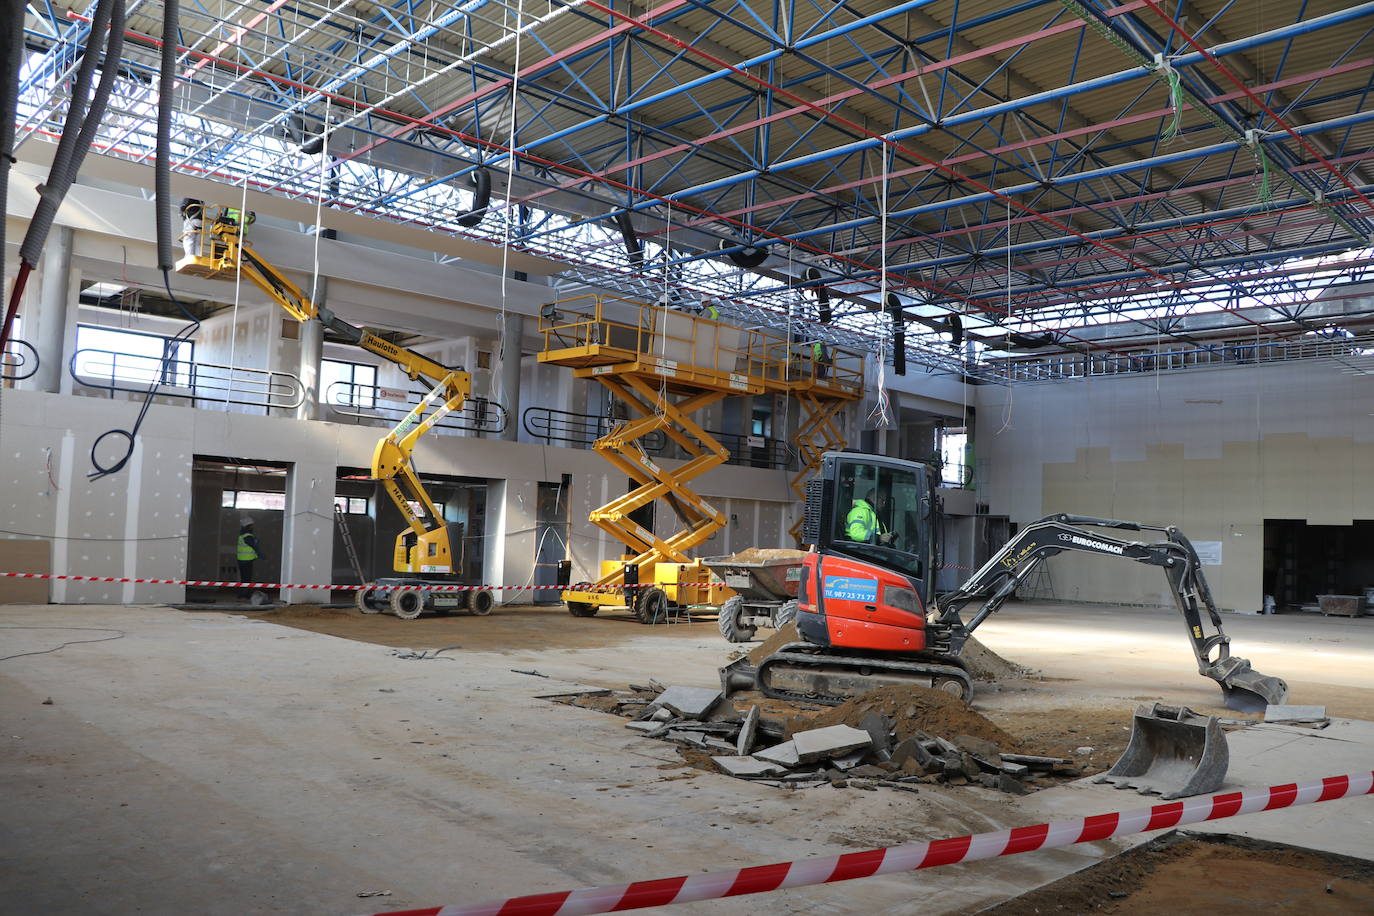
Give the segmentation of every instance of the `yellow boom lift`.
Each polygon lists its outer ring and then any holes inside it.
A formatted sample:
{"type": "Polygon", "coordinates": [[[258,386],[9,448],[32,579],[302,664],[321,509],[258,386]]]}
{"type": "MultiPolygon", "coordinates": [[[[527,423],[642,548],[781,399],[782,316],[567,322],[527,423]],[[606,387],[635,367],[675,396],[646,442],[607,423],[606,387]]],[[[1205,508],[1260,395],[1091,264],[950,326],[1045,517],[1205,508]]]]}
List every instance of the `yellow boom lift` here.
{"type": "Polygon", "coordinates": [[[862,357],[856,350],[790,345],[787,340],[682,312],[608,296],[589,296],[560,301],[540,321],[545,343],[539,361],[573,368],[575,377],[599,381],[635,414],[595,442],[593,448],[637,485],[628,493],[591,512],[589,520],[625,545],[625,557],[602,562],[598,579],[562,593],[571,615],[589,617],[603,608],[629,611],[643,623],[655,623],[694,605],[718,606],[735,594],[689,554],[726,525],[726,515],[691,489],[691,482],[728,459],[729,450],[690,416],[729,396],[783,393],[797,397],[803,405],[804,421],[792,440],[803,464],[792,484],[795,490],[819,466],[821,454],[844,444],[834,419],[840,407],[863,396],[862,357]],[[678,518],[679,530],[666,537],[647,530],[630,516],[657,499],[667,504],[678,518]],[[659,431],[683,450],[686,461],[673,469],[652,459],[642,445],[645,437],[659,431]],[[583,590],[586,586],[605,587],[605,591],[583,590]]]}
{"type": "Polygon", "coordinates": [[[450,368],[341,319],[326,307],[316,305],[301,289],[251,247],[243,235],[254,214],[188,199],[181,206],[184,223],[183,256],[175,266],[179,273],[214,279],[233,279],[240,275],[260,288],[298,322],[317,321],[344,339],[399,366],[411,380],[423,379],[433,387],[407,415],[377,443],[372,457],[371,478],[380,481],[408,526],[396,537],[393,566],[403,577],[385,578],[357,592],[358,607],[365,613],[389,612],[404,619],[414,619],[426,608],[442,613],[466,606],[473,614],[488,615],[494,603],[490,592],[437,592],[420,587],[454,585],[453,579],[419,579],[428,575],[451,576],[453,570],[452,550],[445,521],[414,470],[411,458],[418,439],[447,415],[462,408],[471,388],[470,374],[460,368],[450,368]]]}

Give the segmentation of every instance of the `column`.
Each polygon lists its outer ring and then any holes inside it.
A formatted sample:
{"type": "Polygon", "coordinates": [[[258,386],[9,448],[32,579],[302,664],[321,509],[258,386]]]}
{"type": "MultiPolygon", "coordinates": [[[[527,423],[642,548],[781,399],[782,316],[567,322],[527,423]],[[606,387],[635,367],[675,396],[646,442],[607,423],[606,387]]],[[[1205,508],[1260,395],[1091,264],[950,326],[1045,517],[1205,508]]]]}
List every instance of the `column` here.
{"type": "Polygon", "coordinates": [[[500,361],[498,381],[498,399],[507,412],[507,425],[500,437],[507,441],[517,441],[520,419],[521,358],[523,331],[523,315],[507,311],[500,317],[502,336],[504,346],[500,361]]]}
{"type": "MultiPolygon", "coordinates": [[[[320,389],[321,364],[323,351],[324,327],[318,320],[302,323],[299,340],[299,363],[297,373],[304,389],[304,399],[296,411],[296,418],[303,420],[323,419],[324,415],[321,400],[323,393],[320,389]]],[[[322,276],[319,281],[319,290],[322,300],[327,281],[322,276]]]]}
{"type": "MultiPolygon", "coordinates": [[[[301,584],[330,584],[332,575],[333,525],[333,499],[336,470],[332,465],[295,463],[288,473],[286,491],[287,495],[281,545],[263,544],[264,550],[281,549],[281,582],[301,584]]],[[[283,589],[280,599],[287,603],[327,603],[330,599],[330,592],[308,589],[283,589]]]]}
{"type": "Polygon", "coordinates": [[[65,344],[68,337],[69,314],[75,311],[69,307],[74,298],[72,268],[73,228],[58,225],[47,241],[40,268],[38,308],[24,311],[24,336],[38,351],[39,369],[25,387],[51,393],[70,392],[70,378],[66,372],[65,344]]]}

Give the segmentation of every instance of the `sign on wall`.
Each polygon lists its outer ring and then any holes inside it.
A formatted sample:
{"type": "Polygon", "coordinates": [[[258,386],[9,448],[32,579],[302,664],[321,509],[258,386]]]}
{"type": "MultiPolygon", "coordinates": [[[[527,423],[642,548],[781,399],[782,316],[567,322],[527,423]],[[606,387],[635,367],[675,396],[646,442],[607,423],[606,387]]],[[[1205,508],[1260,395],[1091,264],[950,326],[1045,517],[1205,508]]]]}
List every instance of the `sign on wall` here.
{"type": "Polygon", "coordinates": [[[1193,541],[1192,544],[1198,555],[1203,566],[1222,566],[1223,541],[1193,541]]]}

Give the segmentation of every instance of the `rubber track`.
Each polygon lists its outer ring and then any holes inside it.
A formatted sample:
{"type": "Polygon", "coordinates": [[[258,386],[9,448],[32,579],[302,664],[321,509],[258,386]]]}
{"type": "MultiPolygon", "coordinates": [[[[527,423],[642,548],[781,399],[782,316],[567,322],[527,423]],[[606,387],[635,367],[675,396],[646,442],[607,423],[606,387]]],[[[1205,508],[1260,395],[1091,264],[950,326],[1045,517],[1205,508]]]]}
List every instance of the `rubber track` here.
{"type": "Polygon", "coordinates": [[[799,642],[783,646],[760,663],[756,677],[759,688],[764,695],[770,698],[835,705],[848,701],[851,697],[825,697],[772,688],[767,683],[768,672],[779,663],[788,662],[803,668],[816,668],[830,666],[848,667],[856,670],[862,667],[900,673],[907,673],[924,678],[945,676],[957,678],[965,684],[971,699],[973,692],[972,682],[966,670],[955,665],[889,660],[857,656],[845,656],[817,653],[809,643],[799,642]],[[814,651],[788,651],[807,648],[814,651]]]}

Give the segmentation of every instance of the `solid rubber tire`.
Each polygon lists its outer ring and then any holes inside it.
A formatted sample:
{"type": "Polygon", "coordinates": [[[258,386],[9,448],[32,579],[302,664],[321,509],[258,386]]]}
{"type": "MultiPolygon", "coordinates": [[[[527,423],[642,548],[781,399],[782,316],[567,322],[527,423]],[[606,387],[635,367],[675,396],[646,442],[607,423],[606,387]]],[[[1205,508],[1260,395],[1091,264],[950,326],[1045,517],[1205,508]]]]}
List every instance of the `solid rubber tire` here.
{"type": "Polygon", "coordinates": [[[360,588],[355,593],[355,604],[360,611],[364,614],[374,615],[381,613],[380,609],[368,605],[366,599],[375,590],[371,588],[360,588]]]}
{"type": "Polygon", "coordinates": [[[743,599],[739,596],[733,596],[720,606],[718,617],[718,628],[724,638],[733,643],[747,642],[754,638],[756,631],[756,626],[742,626],[737,622],[743,607],[743,599]]]}
{"type": "Polygon", "coordinates": [[[393,589],[390,599],[390,605],[392,613],[399,618],[408,620],[418,618],[424,609],[425,602],[422,594],[418,589],[404,588],[393,589]]]}
{"type": "MultiPolygon", "coordinates": [[[[595,616],[599,610],[599,606],[590,603],[571,601],[564,601],[570,614],[575,617],[584,618],[595,616]]],[[[591,585],[591,583],[583,581],[576,584],[575,589],[581,589],[591,585]]]]}
{"type": "Polygon", "coordinates": [[[478,616],[487,616],[491,614],[495,604],[493,593],[487,589],[471,593],[468,605],[468,610],[471,615],[478,616]]]}
{"type": "Polygon", "coordinates": [[[658,588],[650,588],[640,596],[635,611],[640,623],[648,625],[667,621],[668,613],[668,599],[665,591],[658,588]]]}
{"type": "Polygon", "coordinates": [[[778,610],[774,618],[776,628],[780,629],[795,620],[798,608],[798,600],[792,599],[783,604],[778,610]]]}

